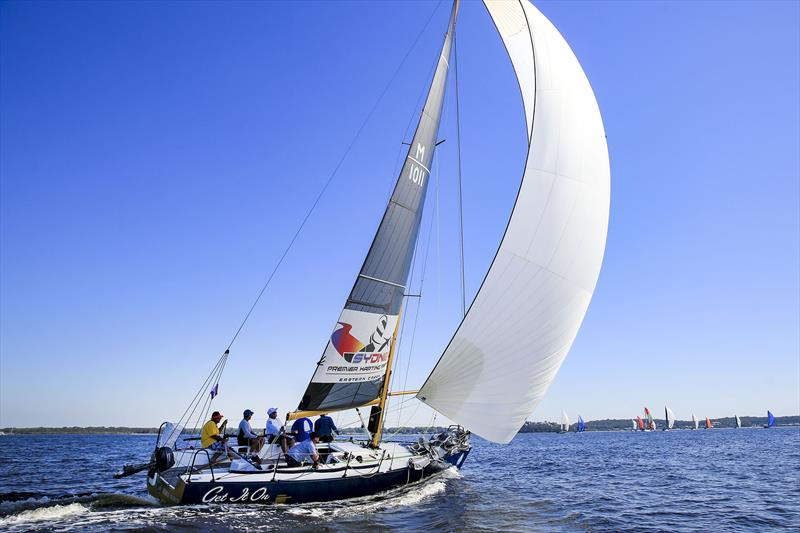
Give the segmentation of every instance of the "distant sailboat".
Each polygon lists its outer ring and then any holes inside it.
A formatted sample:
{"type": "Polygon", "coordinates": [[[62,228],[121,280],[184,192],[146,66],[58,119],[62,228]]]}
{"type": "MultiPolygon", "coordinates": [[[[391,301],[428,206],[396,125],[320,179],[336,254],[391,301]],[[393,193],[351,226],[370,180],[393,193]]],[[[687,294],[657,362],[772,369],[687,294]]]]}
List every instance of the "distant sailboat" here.
{"type": "Polygon", "coordinates": [[[650,411],[646,406],[644,409],[644,411],[646,422],[646,430],[649,431],[655,430],[655,423],[652,415],[650,411]]]}
{"type": "Polygon", "coordinates": [[[768,410],[767,413],[768,421],[767,425],[764,426],[764,428],[772,428],[775,422],[775,418],[773,414],[768,410]]]}
{"type": "Polygon", "coordinates": [[[738,429],[742,427],[741,420],[739,416],[737,415],[735,415],[735,428],[738,429]]]}
{"type": "Polygon", "coordinates": [[[705,429],[711,429],[713,425],[712,426],[712,422],[707,416],[706,418],[705,425],[705,429]]]}
{"type": "Polygon", "coordinates": [[[565,433],[569,431],[570,421],[568,416],[565,411],[562,410],[562,417],[561,422],[560,429],[559,433],[565,433]]]}
{"type": "Polygon", "coordinates": [[[691,429],[695,430],[699,429],[699,423],[697,417],[693,414],[692,413],[693,428],[691,429]]]}
{"type": "Polygon", "coordinates": [[[636,419],[636,421],[638,425],[638,430],[643,431],[645,430],[645,427],[643,419],[639,416],[637,416],[636,419]]]}
{"type": "Polygon", "coordinates": [[[585,429],[585,423],[581,416],[579,414],[578,425],[578,426],[576,430],[578,432],[583,432],[585,429]]]}
{"type": "Polygon", "coordinates": [[[635,419],[630,420],[632,421],[632,426],[631,430],[633,431],[637,431],[638,429],[637,424],[637,419],[638,419],[640,421],[642,420],[638,417],[635,419]]]}
{"type": "Polygon", "coordinates": [[[669,407],[665,406],[665,426],[664,431],[670,430],[673,428],[675,421],[675,416],[673,411],[669,407]]]}

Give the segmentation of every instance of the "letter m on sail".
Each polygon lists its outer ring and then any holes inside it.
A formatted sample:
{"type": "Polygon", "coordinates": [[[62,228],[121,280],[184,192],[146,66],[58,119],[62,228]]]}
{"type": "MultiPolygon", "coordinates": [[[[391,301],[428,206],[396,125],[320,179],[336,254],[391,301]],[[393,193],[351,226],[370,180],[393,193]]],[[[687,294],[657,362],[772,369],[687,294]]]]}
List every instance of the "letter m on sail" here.
{"type": "Polygon", "coordinates": [[[415,157],[417,160],[421,162],[424,157],[426,147],[420,143],[418,143],[417,146],[415,157]]]}

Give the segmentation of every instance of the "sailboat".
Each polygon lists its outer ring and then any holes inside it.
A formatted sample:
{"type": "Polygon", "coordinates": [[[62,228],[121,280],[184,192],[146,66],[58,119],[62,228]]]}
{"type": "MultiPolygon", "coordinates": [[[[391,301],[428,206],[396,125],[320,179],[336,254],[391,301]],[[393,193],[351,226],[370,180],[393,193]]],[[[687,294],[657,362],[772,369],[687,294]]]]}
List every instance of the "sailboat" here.
{"type": "Polygon", "coordinates": [[[570,420],[566,412],[562,410],[562,414],[559,433],[565,433],[569,431],[570,421],[570,420]]]}
{"type": "Polygon", "coordinates": [[[646,406],[644,410],[646,425],[646,431],[651,431],[655,430],[655,422],[652,415],[650,411],[646,406]]]}
{"type": "Polygon", "coordinates": [[[705,429],[711,429],[713,425],[711,420],[707,417],[706,416],[705,425],[705,429]]]}
{"type": "MultiPolygon", "coordinates": [[[[519,85],[527,137],[526,161],[516,200],[495,256],[476,295],[441,356],[418,391],[389,391],[402,313],[437,140],[459,6],[458,0],[453,4],[427,97],[401,170],[374,239],[296,411],[288,413],[285,421],[305,424],[317,414],[370,408],[368,419],[363,422],[364,440],[317,445],[332,463],[290,466],[278,444],[265,445],[257,454],[247,447],[228,447],[233,460],[185,443],[197,442],[180,438],[194,414],[203,421],[220,391],[220,378],[230,355],[230,346],[223,353],[187,413],[179,421],[162,424],[150,463],[126,467],[122,475],[146,468],[148,492],[163,502],[174,504],[215,503],[297,503],[363,496],[418,481],[451,467],[461,467],[470,452],[472,432],[495,443],[508,444],[540,402],[572,345],[595,289],[605,247],[610,199],[610,170],[603,124],[591,86],[570,47],[551,22],[528,1],[487,0],[483,2],[506,49],[519,85]],[[383,438],[387,400],[394,395],[411,395],[454,422],[445,432],[413,443],[389,442],[383,438]]],[[[339,225],[363,223],[348,212],[342,215],[339,225]]]]}
{"type": "Polygon", "coordinates": [[[576,430],[576,432],[583,432],[585,429],[585,423],[581,416],[579,414],[578,420],[578,424],[576,430]]]}
{"type": "Polygon", "coordinates": [[[735,428],[738,429],[742,427],[741,420],[739,416],[737,415],[735,415],[735,428]]]}
{"type": "Polygon", "coordinates": [[[693,425],[692,429],[695,430],[699,429],[699,423],[697,418],[693,413],[692,416],[693,425]]]}
{"type": "Polygon", "coordinates": [[[665,431],[670,430],[673,428],[675,421],[675,416],[673,412],[669,407],[665,406],[665,427],[662,429],[665,431]]]}
{"type": "Polygon", "coordinates": [[[643,420],[639,415],[638,417],[637,415],[636,420],[638,426],[638,430],[643,431],[645,431],[645,425],[643,420]]]}
{"type": "Polygon", "coordinates": [[[773,427],[775,422],[775,418],[773,414],[768,410],[767,413],[768,422],[767,423],[764,427],[765,428],[771,428],[773,427]]]}
{"type": "Polygon", "coordinates": [[[641,420],[638,416],[637,419],[633,419],[631,420],[632,424],[631,431],[635,431],[634,432],[638,430],[637,421],[641,421],[641,420]]]}

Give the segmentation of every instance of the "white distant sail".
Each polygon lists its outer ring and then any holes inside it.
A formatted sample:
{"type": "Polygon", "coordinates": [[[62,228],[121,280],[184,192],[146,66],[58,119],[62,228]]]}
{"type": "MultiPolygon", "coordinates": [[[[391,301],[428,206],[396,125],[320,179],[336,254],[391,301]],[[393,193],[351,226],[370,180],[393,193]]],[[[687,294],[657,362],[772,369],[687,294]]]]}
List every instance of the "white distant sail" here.
{"type": "Polygon", "coordinates": [[[699,425],[698,420],[694,414],[692,414],[692,419],[694,427],[694,429],[698,429],[699,427],[699,425]]]}
{"type": "Polygon", "coordinates": [[[570,420],[566,412],[562,410],[561,426],[561,430],[564,431],[568,431],[569,429],[570,424],[570,420]]]}
{"type": "Polygon", "coordinates": [[[528,141],[527,162],[514,208],[495,258],[465,318],[416,397],[444,415],[490,441],[508,443],[544,396],[576,337],[598,279],[606,241],[610,195],[610,171],[604,128],[594,93],[576,57],[556,28],[528,1],[483,0],[506,47],[521,90],[528,141]]]}
{"type": "Polygon", "coordinates": [[[740,417],[737,415],[735,415],[735,427],[737,428],[741,428],[742,426],[740,417]]]}
{"type": "Polygon", "coordinates": [[[638,428],[636,419],[632,419],[632,430],[636,431],[638,428]]]}
{"type": "Polygon", "coordinates": [[[667,425],[667,429],[672,429],[674,425],[675,421],[675,417],[674,413],[669,407],[665,407],[665,413],[667,425]]]}

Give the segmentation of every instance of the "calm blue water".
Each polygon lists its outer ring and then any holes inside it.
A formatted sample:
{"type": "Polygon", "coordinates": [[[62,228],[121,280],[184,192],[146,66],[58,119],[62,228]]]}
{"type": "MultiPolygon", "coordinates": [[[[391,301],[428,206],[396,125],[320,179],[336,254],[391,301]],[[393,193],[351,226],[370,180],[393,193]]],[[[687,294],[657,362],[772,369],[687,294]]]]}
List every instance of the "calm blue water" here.
{"type": "Polygon", "coordinates": [[[474,439],[474,449],[461,473],[450,472],[417,485],[371,498],[324,504],[235,507],[213,506],[163,507],[146,495],[143,473],[120,481],[111,477],[122,463],[149,456],[153,436],[0,436],[0,529],[15,531],[46,530],[134,530],[167,531],[182,530],[362,531],[366,530],[505,531],[756,531],[800,530],[800,427],[767,430],[756,429],[638,433],[521,434],[505,447],[474,439]]]}

